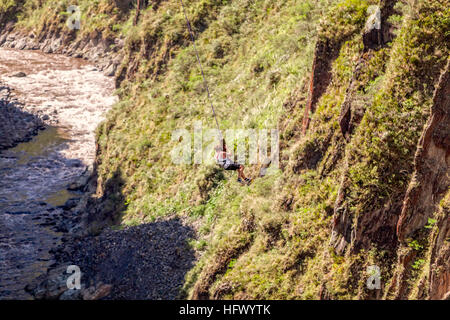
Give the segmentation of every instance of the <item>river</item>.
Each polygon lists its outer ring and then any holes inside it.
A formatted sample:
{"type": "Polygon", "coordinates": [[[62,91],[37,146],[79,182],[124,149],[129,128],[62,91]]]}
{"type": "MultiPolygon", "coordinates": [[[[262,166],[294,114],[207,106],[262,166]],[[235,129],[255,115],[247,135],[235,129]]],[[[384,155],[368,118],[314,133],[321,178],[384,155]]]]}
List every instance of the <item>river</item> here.
{"type": "MultiPolygon", "coordinates": [[[[76,202],[81,196],[81,191],[69,191],[68,186],[72,184],[92,166],[95,156],[95,129],[104,118],[106,111],[118,100],[114,93],[114,79],[106,76],[96,68],[83,60],[54,54],[46,54],[36,51],[24,51],[0,48],[0,83],[11,89],[12,95],[22,106],[23,111],[42,121],[45,129],[39,131],[32,139],[0,152],[0,299],[31,299],[30,295],[24,290],[25,286],[37,276],[44,273],[53,262],[49,251],[60,243],[64,230],[55,229],[55,220],[64,216],[64,212],[72,208],[66,204],[76,202]]],[[[0,108],[0,113],[5,111],[0,108]]]]}

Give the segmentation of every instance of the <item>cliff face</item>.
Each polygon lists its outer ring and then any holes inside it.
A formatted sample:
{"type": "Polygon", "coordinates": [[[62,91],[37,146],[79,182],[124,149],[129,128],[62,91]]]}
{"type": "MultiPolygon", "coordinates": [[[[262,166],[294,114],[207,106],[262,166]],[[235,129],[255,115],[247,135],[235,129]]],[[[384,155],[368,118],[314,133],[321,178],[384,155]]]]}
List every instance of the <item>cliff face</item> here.
{"type": "Polygon", "coordinates": [[[397,227],[397,234],[400,240],[403,241],[419,229],[426,225],[429,219],[433,218],[433,214],[436,210],[437,206],[447,191],[450,183],[449,171],[450,139],[450,85],[449,66],[447,63],[447,67],[441,77],[433,98],[433,105],[431,109],[431,114],[420,139],[414,162],[415,170],[404,200],[402,211],[397,227]]]}
{"type": "MultiPolygon", "coordinates": [[[[392,9],[397,1],[382,1],[381,5],[371,8],[370,15],[362,32],[363,50],[356,63],[342,103],[339,118],[339,125],[346,144],[352,141],[352,135],[359,125],[363,118],[371,99],[370,95],[365,94],[364,83],[368,73],[372,72],[371,65],[380,53],[379,50],[386,50],[382,54],[387,55],[390,50],[387,46],[388,42],[394,37],[389,31],[391,27],[387,20],[396,12],[392,9]]],[[[397,241],[394,230],[398,217],[399,204],[388,201],[384,207],[365,214],[354,217],[346,201],[346,195],[350,192],[351,183],[349,178],[345,172],[342,176],[334,210],[332,242],[337,252],[343,253],[350,243],[353,251],[358,251],[362,248],[369,248],[374,242],[381,246],[395,248],[397,241]]],[[[344,162],[344,171],[350,171],[349,162],[347,158],[344,162]]],[[[376,70],[372,77],[380,76],[381,70],[376,70]]],[[[386,61],[381,63],[378,67],[385,68],[386,61]]]]}
{"type": "Polygon", "coordinates": [[[435,229],[430,247],[429,273],[424,275],[424,280],[422,280],[425,284],[429,283],[428,290],[421,292],[416,297],[426,297],[430,299],[450,299],[449,289],[450,285],[450,267],[449,263],[450,259],[450,248],[448,240],[450,236],[449,205],[449,193],[447,193],[444,204],[439,209],[437,217],[439,219],[435,229]]]}
{"type": "MultiPolygon", "coordinates": [[[[397,298],[443,299],[448,296],[449,288],[449,99],[448,62],[449,56],[448,1],[341,0],[299,1],[189,1],[187,7],[220,120],[222,128],[280,128],[280,171],[269,167],[267,176],[255,180],[249,188],[240,188],[231,174],[207,165],[174,165],[169,155],[176,142],[171,140],[172,130],[182,128],[193,129],[195,120],[204,120],[204,129],[209,126],[210,112],[205,106],[205,93],[181,9],[176,1],[160,1],[151,6],[144,1],[139,14],[125,1],[102,1],[86,11],[91,25],[69,36],[62,25],[43,19],[32,41],[30,37],[26,15],[0,39],[0,44],[22,48],[54,48],[44,39],[62,39],[52,51],[73,54],[95,59],[111,52],[121,100],[98,130],[98,145],[95,176],[97,193],[89,202],[89,221],[92,231],[108,223],[133,225],[146,223],[176,214],[192,223],[197,234],[189,242],[200,258],[186,276],[183,292],[190,298],[366,299],[397,298]],[[366,285],[371,265],[379,268],[382,280],[379,289],[372,290],[366,285]],[[90,15],[102,12],[102,28],[90,15]]],[[[259,168],[249,166],[245,171],[256,176],[259,168]]]]}
{"type": "Polygon", "coordinates": [[[419,297],[428,297],[432,299],[441,299],[448,297],[450,282],[450,269],[449,260],[450,254],[448,242],[449,230],[448,202],[450,179],[449,161],[450,149],[450,90],[449,63],[446,68],[440,79],[433,98],[433,103],[430,116],[418,144],[414,162],[415,170],[405,197],[400,217],[397,226],[397,235],[406,250],[399,257],[398,273],[392,289],[396,291],[396,298],[405,299],[412,290],[408,283],[413,268],[414,258],[419,255],[416,250],[408,249],[408,240],[415,237],[428,243],[428,258],[422,260],[429,270],[428,274],[424,274],[417,293],[419,297]],[[430,236],[423,232],[424,227],[430,228],[436,224],[430,236]]]}
{"type": "MultiPolygon", "coordinates": [[[[395,269],[392,283],[385,296],[403,299],[413,297],[443,299],[449,289],[447,280],[448,276],[448,249],[442,239],[447,237],[448,214],[445,213],[445,207],[438,209],[439,203],[449,189],[448,144],[448,112],[450,108],[448,97],[449,84],[447,67],[438,82],[439,69],[429,70],[434,73],[431,78],[423,77],[423,81],[404,97],[410,96],[414,89],[429,96],[423,89],[426,84],[436,84],[430,115],[417,146],[414,159],[414,168],[411,156],[415,139],[411,140],[409,151],[404,153],[411,160],[405,161],[402,168],[392,161],[382,172],[378,171],[376,184],[380,185],[392,169],[397,168],[398,173],[405,174],[405,182],[399,183],[395,181],[395,174],[391,174],[392,180],[386,181],[390,186],[390,195],[383,197],[379,192],[376,199],[371,200],[362,207],[369,211],[357,215],[353,213],[348,200],[356,186],[352,185],[351,160],[346,161],[344,174],[341,179],[341,185],[335,205],[332,242],[337,252],[342,253],[349,248],[353,253],[374,246],[395,254],[390,256],[389,260],[398,255],[398,265],[395,269]],[[444,229],[431,233],[422,231],[437,222],[444,229]],[[415,289],[412,283],[424,269],[431,270],[416,284],[420,289],[415,289]],[[409,187],[405,190],[407,177],[410,177],[409,187]],[[427,249],[429,258],[425,259],[427,249]],[[435,268],[439,269],[438,273],[434,272],[435,268]]],[[[373,50],[382,50],[385,43],[381,40],[381,45],[370,45],[366,39],[377,39],[374,35],[368,36],[366,31],[363,36],[365,52],[359,59],[347,90],[341,111],[340,120],[341,131],[348,142],[351,142],[353,130],[357,134],[358,126],[367,111],[367,103],[358,106],[358,81],[362,72],[366,72],[367,65],[374,56],[373,50]]],[[[395,14],[393,2],[385,1],[381,7],[381,26],[379,39],[383,39],[382,30],[390,28],[382,26],[387,20],[383,13],[395,14]],[[383,5],[389,9],[383,11],[383,5]]],[[[380,138],[391,148],[386,158],[391,158],[393,149],[388,130],[380,138]]],[[[427,3],[419,4],[418,18],[422,9],[428,13],[427,3]]],[[[420,74],[429,76],[430,72],[420,72],[408,74],[414,78],[420,74]]],[[[402,100],[397,91],[395,103],[399,103],[404,111],[402,100]]],[[[391,60],[387,65],[386,78],[389,71],[396,72],[388,67],[396,57],[392,56],[391,60]]],[[[387,52],[398,53],[395,43],[391,51],[387,46],[387,52]]],[[[375,169],[379,170],[380,163],[377,163],[375,169]]],[[[391,112],[383,108],[385,113],[391,112]]],[[[438,68],[442,70],[443,64],[438,68]]]]}

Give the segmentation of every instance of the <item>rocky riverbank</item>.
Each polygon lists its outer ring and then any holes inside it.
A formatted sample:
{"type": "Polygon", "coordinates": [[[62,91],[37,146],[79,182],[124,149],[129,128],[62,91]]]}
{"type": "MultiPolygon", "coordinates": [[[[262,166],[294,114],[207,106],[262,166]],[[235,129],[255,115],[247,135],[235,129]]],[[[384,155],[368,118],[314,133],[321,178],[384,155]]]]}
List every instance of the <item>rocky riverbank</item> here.
{"type": "Polygon", "coordinates": [[[114,76],[116,71],[122,60],[121,51],[124,45],[123,39],[103,39],[100,33],[95,32],[82,39],[75,40],[76,36],[75,32],[62,33],[54,32],[43,33],[41,36],[37,36],[33,33],[23,33],[14,29],[14,23],[7,23],[0,34],[0,47],[7,48],[12,48],[22,50],[39,50],[45,53],[56,53],[75,58],[83,58],[93,64],[107,76],[114,76]]]}

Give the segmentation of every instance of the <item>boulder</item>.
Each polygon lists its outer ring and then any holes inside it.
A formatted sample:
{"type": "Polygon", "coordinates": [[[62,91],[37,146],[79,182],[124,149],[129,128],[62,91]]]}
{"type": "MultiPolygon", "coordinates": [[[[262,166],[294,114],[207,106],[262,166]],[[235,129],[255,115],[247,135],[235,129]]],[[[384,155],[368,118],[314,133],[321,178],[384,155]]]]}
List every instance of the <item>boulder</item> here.
{"type": "Polygon", "coordinates": [[[95,286],[90,287],[82,292],[82,296],[83,300],[98,300],[107,297],[111,292],[113,286],[108,284],[107,284],[100,283],[95,286]]]}
{"type": "Polygon", "coordinates": [[[16,77],[20,78],[28,76],[25,74],[27,73],[22,72],[19,72],[15,73],[10,76],[15,77],[16,77]]]}

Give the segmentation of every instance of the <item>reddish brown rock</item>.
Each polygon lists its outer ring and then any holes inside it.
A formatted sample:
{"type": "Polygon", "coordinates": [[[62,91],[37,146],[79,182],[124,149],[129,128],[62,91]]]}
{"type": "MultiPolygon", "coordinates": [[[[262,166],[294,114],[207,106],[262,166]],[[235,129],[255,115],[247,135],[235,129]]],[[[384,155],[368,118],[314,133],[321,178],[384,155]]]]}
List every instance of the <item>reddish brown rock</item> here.
{"type": "Polygon", "coordinates": [[[448,240],[450,236],[450,212],[446,208],[443,217],[438,223],[437,234],[432,245],[429,278],[429,299],[443,299],[448,300],[450,297],[450,244],[448,240]]]}
{"type": "Polygon", "coordinates": [[[420,139],[418,148],[415,157],[415,172],[407,192],[400,217],[397,226],[397,234],[401,242],[411,235],[416,231],[424,226],[436,210],[437,205],[447,191],[450,185],[450,171],[449,169],[450,161],[450,83],[449,64],[447,64],[446,70],[442,75],[434,95],[431,116],[420,139]]]}
{"type": "Polygon", "coordinates": [[[85,300],[98,300],[106,297],[110,294],[112,289],[112,285],[102,284],[100,284],[96,287],[91,287],[85,290],[82,295],[84,301],[85,300]]]}
{"type": "Polygon", "coordinates": [[[309,88],[308,99],[305,107],[302,130],[302,133],[305,134],[309,124],[311,114],[315,112],[316,105],[319,99],[325,92],[331,80],[331,70],[332,62],[336,59],[339,54],[340,45],[336,44],[330,40],[327,39],[323,40],[319,40],[316,45],[311,77],[309,88]]]}

